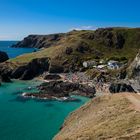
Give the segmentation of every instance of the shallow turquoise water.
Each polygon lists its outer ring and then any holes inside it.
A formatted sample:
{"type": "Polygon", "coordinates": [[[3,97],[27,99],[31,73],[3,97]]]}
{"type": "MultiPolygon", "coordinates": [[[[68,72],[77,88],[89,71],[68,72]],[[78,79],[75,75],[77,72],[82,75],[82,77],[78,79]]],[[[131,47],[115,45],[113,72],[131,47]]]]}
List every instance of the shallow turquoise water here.
{"type": "MultiPolygon", "coordinates": [[[[38,82],[33,81],[27,82],[19,81],[15,81],[15,82],[8,84],[3,84],[0,88],[0,140],[51,140],[53,136],[57,133],[65,118],[70,112],[76,109],[89,100],[88,98],[80,97],[75,97],[81,100],[78,102],[65,102],[53,101],[29,100],[30,99],[25,100],[20,97],[21,92],[25,91],[29,91],[27,89],[27,87],[31,86],[32,87],[39,84],[38,82]]],[[[32,89],[35,90],[37,89],[32,89]]]]}
{"type": "MultiPolygon", "coordinates": [[[[51,140],[53,137],[59,130],[66,116],[71,112],[76,109],[89,100],[88,98],[80,97],[75,97],[81,100],[78,102],[67,102],[49,101],[33,100],[25,99],[21,98],[20,94],[25,91],[29,91],[27,89],[29,86],[34,87],[40,83],[36,81],[15,81],[12,83],[5,83],[0,86],[0,140],[51,140]]],[[[12,44],[17,42],[11,41],[0,41],[0,50],[7,52],[10,58],[12,58],[22,54],[31,52],[35,49],[23,48],[9,48],[12,44]]],[[[36,91],[35,87],[33,90],[36,91]]]]}

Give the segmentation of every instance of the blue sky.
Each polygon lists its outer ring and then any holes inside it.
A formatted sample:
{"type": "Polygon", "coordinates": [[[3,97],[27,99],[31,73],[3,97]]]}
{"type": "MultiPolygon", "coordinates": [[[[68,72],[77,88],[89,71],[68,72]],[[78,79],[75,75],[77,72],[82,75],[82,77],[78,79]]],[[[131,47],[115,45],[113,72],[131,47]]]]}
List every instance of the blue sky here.
{"type": "Polygon", "coordinates": [[[139,9],[140,4],[140,0],[0,0],[0,40],[20,40],[29,34],[46,34],[60,32],[66,32],[74,28],[79,29],[94,29],[100,27],[116,26],[120,26],[139,27],[140,25],[140,7],[139,9]]]}

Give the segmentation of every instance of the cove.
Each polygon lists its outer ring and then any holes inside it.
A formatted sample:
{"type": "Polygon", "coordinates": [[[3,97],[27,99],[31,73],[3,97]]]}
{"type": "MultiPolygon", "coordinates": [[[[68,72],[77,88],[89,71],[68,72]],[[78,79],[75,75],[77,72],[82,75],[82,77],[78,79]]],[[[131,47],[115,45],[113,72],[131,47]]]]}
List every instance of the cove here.
{"type": "Polygon", "coordinates": [[[89,100],[88,98],[77,96],[74,97],[79,99],[79,101],[77,102],[68,102],[52,101],[48,101],[29,99],[25,99],[20,96],[22,92],[26,92],[37,91],[36,86],[40,84],[40,82],[38,81],[32,80],[34,81],[14,81],[11,83],[3,83],[0,87],[0,140],[52,140],[52,138],[56,135],[68,114],[78,108],[89,100]],[[32,90],[29,90],[28,87],[32,87],[32,90]]]}

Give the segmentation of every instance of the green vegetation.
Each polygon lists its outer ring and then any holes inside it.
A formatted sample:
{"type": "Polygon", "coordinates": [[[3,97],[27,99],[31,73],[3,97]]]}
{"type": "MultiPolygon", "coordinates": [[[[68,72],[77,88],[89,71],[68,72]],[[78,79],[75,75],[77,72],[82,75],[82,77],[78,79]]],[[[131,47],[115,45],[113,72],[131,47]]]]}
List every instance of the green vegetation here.
{"type": "Polygon", "coordinates": [[[138,28],[133,29],[129,28],[107,28],[105,29],[99,29],[95,31],[73,31],[68,33],[63,37],[62,37],[58,43],[60,45],[54,46],[50,46],[49,48],[43,49],[37,52],[32,53],[23,55],[13,59],[9,60],[11,62],[18,63],[20,64],[27,63],[33,59],[35,58],[48,57],[52,59],[50,60],[62,62],[63,63],[66,59],[68,63],[72,63],[73,59],[77,59],[76,64],[81,65],[83,61],[94,59],[94,60],[101,59],[109,59],[116,58],[119,60],[124,60],[132,61],[135,56],[140,48],[140,29],[138,28]],[[70,48],[71,52],[66,53],[67,48],[70,48]],[[119,48],[116,47],[121,47],[119,48]]]}

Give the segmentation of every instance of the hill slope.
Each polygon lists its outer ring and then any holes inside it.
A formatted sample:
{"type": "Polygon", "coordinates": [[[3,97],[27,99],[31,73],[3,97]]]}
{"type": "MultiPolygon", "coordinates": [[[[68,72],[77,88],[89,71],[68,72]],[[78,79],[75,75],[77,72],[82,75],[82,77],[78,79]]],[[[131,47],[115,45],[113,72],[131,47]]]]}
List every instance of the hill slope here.
{"type": "MultiPolygon", "coordinates": [[[[48,61],[48,69],[42,69],[41,72],[42,73],[47,70],[53,69],[54,73],[56,71],[67,72],[83,71],[83,62],[87,60],[94,60],[99,62],[100,60],[105,59],[103,60],[114,59],[132,61],[140,48],[140,28],[105,28],[101,29],[97,29],[96,31],[90,31],[86,30],[80,31],[73,31],[63,34],[44,35],[31,35],[26,38],[13,47],[30,47],[43,48],[36,52],[23,55],[17,57],[13,59],[11,59],[4,63],[0,65],[0,72],[5,74],[11,77],[11,73],[16,70],[16,73],[20,73],[17,77],[21,77],[21,73],[27,73],[29,73],[25,75],[30,75],[31,73],[29,66],[33,62],[37,61],[40,67],[44,67],[42,61],[41,63],[42,59],[48,61]],[[25,69],[28,68],[28,70],[25,69]]],[[[37,73],[38,76],[41,73],[37,73]]],[[[14,74],[15,76],[15,71],[14,74]]]]}
{"type": "Polygon", "coordinates": [[[105,58],[105,59],[113,57],[119,57],[117,58],[125,57],[129,59],[133,59],[140,48],[140,28],[134,28],[136,29],[130,28],[106,28],[102,29],[99,29],[95,31],[74,31],[64,34],[56,34],[56,38],[54,35],[42,36],[30,36],[25,39],[16,45],[14,46],[17,47],[23,47],[23,45],[19,45],[19,44],[27,44],[27,46],[25,45],[24,46],[28,47],[47,48],[38,52],[25,55],[16,58],[11,61],[20,62],[27,62],[34,58],[41,57],[50,57],[51,59],[61,61],[62,63],[66,61],[67,59],[67,63],[73,63],[70,61],[76,61],[76,62],[79,66],[83,60],[97,59],[95,58],[101,59],[105,58]],[[50,36],[54,36],[51,38],[50,40],[50,36]],[[42,44],[41,46],[42,42],[44,42],[43,45],[42,44]],[[27,40],[29,41],[24,41],[27,40]]]}
{"type": "Polygon", "coordinates": [[[117,140],[115,139],[124,140],[139,140],[140,136],[140,96],[135,94],[115,94],[115,95],[99,97],[94,99],[76,111],[71,114],[70,115],[66,120],[61,130],[58,134],[54,139],[57,140],[95,140],[99,139],[108,140],[117,140]]]}

